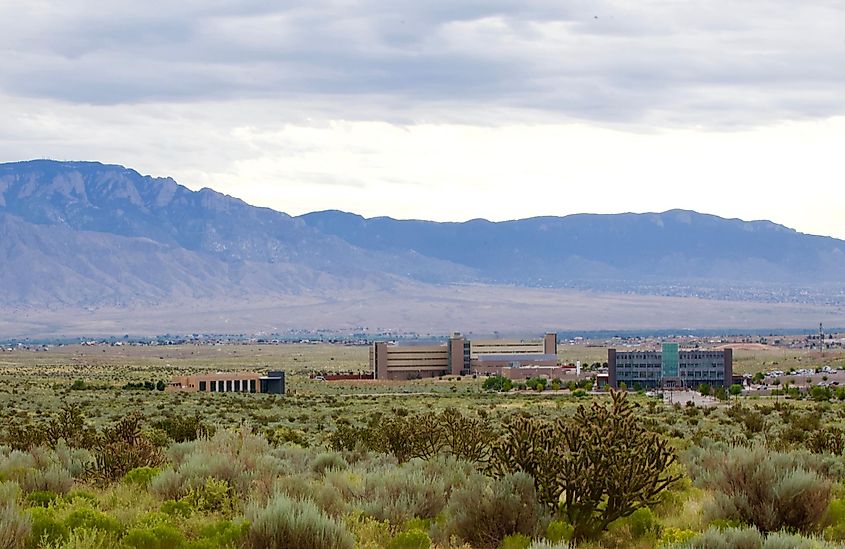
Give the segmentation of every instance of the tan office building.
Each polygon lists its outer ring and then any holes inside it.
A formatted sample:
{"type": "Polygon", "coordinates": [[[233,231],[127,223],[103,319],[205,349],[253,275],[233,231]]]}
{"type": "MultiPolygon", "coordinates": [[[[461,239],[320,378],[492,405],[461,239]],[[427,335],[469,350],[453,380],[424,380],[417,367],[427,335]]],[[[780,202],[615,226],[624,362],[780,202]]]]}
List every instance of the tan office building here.
{"type": "Polygon", "coordinates": [[[446,343],[421,345],[413,344],[395,344],[384,342],[375,342],[370,349],[370,365],[376,379],[404,380],[437,377],[444,375],[465,375],[473,373],[488,374],[500,374],[505,369],[531,367],[557,367],[557,335],[551,332],[538,340],[469,340],[456,332],[446,343]]]}

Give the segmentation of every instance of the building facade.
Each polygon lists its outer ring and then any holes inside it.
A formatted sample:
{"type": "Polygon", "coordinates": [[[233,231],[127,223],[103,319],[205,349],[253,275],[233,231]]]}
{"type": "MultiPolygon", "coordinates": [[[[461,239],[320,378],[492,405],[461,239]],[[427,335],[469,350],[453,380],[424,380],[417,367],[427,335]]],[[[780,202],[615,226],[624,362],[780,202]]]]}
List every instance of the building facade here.
{"type": "Polygon", "coordinates": [[[557,336],[552,332],[537,340],[470,340],[455,332],[445,343],[424,345],[377,342],[370,347],[370,366],[376,379],[390,379],[399,380],[438,377],[443,375],[492,374],[506,375],[510,370],[533,367],[557,368],[557,336]]]}
{"type": "Polygon", "coordinates": [[[166,390],[177,392],[229,392],[285,394],[285,371],[271,371],[266,375],[248,372],[238,373],[220,373],[185,376],[175,376],[166,390]]]}
{"type": "Polygon", "coordinates": [[[732,383],[732,349],[712,350],[693,349],[680,351],[678,343],[664,343],[661,350],[625,351],[620,352],[613,349],[608,349],[608,384],[617,389],[623,381],[626,387],[631,388],[636,384],[643,388],[697,388],[702,384],[727,387],[732,383]]]}

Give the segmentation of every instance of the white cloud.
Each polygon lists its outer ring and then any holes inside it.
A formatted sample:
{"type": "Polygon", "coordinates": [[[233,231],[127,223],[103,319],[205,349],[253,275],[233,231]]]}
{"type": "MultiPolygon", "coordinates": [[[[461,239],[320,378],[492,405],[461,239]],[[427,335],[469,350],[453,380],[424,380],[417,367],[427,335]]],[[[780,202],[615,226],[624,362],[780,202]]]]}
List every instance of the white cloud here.
{"type": "Polygon", "coordinates": [[[292,213],[335,207],[364,214],[460,220],[479,216],[500,219],[546,214],[661,210],[678,207],[743,218],[768,218],[805,231],[845,237],[840,202],[823,199],[839,195],[839,148],[845,137],[845,5],[831,1],[718,1],[570,2],[537,1],[397,2],[329,0],[302,2],[203,0],[164,2],[31,0],[0,3],[0,161],[42,157],[115,161],[155,175],[169,175],[194,188],[204,185],[292,213]]]}

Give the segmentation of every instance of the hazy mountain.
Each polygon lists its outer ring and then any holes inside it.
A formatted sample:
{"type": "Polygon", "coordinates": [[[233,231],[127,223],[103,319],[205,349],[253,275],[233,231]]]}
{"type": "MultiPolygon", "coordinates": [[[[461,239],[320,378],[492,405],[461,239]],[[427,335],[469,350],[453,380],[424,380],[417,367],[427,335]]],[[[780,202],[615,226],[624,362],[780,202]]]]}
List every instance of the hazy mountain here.
{"type": "Polygon", "coordinates": [[[808,284],[818,282],[842,282],[845,277],[845,241],[828,237],[807,235],[768,221],[744,221],[680,210],[661,213],[604,215],[580,214],[563,217],[540,217],[496,223],[484,220],[473,220],[462,223],[438,223],[426,221],[403,221],[385,217],[365,219],[357,215],[336,211],[314,212],[301,217],[306,223],[323,233],[335,235],[354,245],[384,252],[412,250],[429,257],[434,257],[466,266],[489,282],[553,286],[575,281],[615,280],[629,283],[656,282],[710,281],[728,285],[739,282],[808,284]]]}
{"type": "Polygon", "coordinates": [[[135,301],[153,303],[175,296],[207,298],[244,295],[281,294],[349,289],[363,285],[389,288],[397,274],[435,282],[461,280],[470,276],[468,269],[411,252],[385,253],[358,248],[332,235],[324,234],[281,212],[250,206],[242,201],[204,188],[196,193],[168,179],[146,177],[123,167],[84,162],[33,161],[0,165],[0,289],[0,303],[124,304],[135,301]]]}
{"type": "Polygon", "coordinates": [[[389,294],[399,285],[480,282],[526,286],[569,286],[605,288],[609,280],[615,289],[639,291],[640,286],[708,281],[713,286],[747,283],[763,285],[838,283],[845,279],[845,242],[831,238],[805,235],[769,222],[747,222],[683,211],[654,214],[586,215],[536,218],[498,223],[481,220],[457,223],[371,219],[332,210],[295,217],[266,208],[259,208],[211,190],[192,191],[167,178],[150,178],[124,167],[82,162],[33,161],[0,165],[0,303],[39,306],[162,304],[179,297],[207,300],[287,295],[333,295],[364,290],[389,294]]]}

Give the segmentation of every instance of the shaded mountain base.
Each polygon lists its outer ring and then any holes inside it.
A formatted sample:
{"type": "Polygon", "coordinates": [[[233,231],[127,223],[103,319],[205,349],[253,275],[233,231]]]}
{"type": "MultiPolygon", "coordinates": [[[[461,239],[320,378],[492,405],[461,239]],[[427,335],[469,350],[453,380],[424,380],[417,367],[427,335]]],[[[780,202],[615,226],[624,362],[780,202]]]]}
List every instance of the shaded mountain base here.
{"type": "Polygon", "coordinates": [[[771,304],[678,297],[648,296],[479,285],[438,286],[409,284],[388,294],[368,289],[330,296],[318,294],[269,295],[265,298],[188,299],[162,306],[126,308],[70,309],[5,308],[0,311],[0,338],[149,335],[203,333],[238,334],[278,333],[299,329],[358,330],[374,333],[392,331],[444,334],[454,330],[483,333],[597,330],[706,329],[781,329],[817,326],[820,321],[828,325],[842,325],[845,321],[845,307],[802,304],[771,304]]]}

